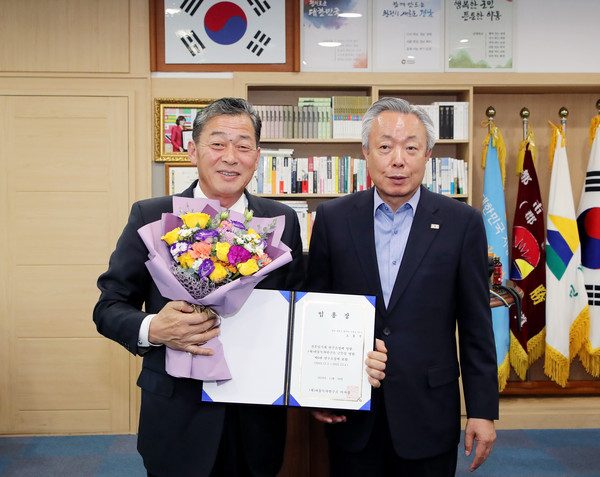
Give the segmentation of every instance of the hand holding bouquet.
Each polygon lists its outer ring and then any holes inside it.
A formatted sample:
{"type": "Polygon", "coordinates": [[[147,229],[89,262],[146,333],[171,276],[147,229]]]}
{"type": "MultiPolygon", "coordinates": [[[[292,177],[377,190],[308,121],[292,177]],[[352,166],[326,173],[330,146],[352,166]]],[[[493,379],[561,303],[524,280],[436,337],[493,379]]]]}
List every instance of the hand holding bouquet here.
{"type": "MultiPolygon", "coordinates": [[[[184,300],[191,304],[208,306],[223,317],[238,311],[258,282],[270,272],[292,260],[289,247],[280,241],[285,225],[285,217],[267,218],[254,217],[249,210],[243,215],[233,212],[221,212],[219,202],[214,200],[173,197],[173,214],[163,214],[162,219],[140,228],[138,232],[149,250],[149,259],[145,264],[163,297],[173,300],[184,300]]],[[[215,338],[206,344],[216,352],[213,356],[198,356],[166,348],[166,371],[173,376],[207,380],[231,379],[220,342],[215,338]]]]}

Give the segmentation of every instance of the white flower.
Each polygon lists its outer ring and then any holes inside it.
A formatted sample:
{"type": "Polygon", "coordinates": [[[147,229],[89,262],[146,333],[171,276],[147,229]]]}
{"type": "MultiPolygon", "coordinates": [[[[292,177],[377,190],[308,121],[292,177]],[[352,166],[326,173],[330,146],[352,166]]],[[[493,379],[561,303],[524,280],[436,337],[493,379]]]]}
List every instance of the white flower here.
{"type": "Polygon", "coordinates": [[[202,266],[203,259],[201,259],[199,258],[194,261],[191,268],[197,273],[200,268],[201,264],[202,266]]]}
{"type": "Polygon", "coordinates": [[[197,228],[182,228],[179,232],[179,234],[181,237],[185,239],[191,237],[197,230],[197,228]]]}

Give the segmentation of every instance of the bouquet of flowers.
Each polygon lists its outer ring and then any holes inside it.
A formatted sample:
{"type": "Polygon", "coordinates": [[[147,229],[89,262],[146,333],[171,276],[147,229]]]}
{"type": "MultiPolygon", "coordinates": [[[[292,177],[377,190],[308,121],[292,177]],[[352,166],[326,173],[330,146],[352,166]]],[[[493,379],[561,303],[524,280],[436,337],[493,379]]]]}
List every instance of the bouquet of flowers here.
{"type": "MultiPolygon", "coordinates": [[[[191,304],[209,307],[223,317],[236,313],[241,307],[256,285],[270,272],[292,261],[290,248],[280,240],[285,224],[285,217],[265,218],[253,217],[252,211],[246,211],[244,215],[231,211],[222,212],[219,201],[214,200],[173,197],[173,213],[163,214],[161,220],[146,225],[137,230],[149,251],[147,267],[158,289],[164,297],[173,300],[184,300],[191,304]]],[[[172,376],[208,380],[225,380],[231,378],[220,341],[216,337],[205,344],[216,352],[212,356],[200,356],[166,348],[166,372],[172,376]]]]}

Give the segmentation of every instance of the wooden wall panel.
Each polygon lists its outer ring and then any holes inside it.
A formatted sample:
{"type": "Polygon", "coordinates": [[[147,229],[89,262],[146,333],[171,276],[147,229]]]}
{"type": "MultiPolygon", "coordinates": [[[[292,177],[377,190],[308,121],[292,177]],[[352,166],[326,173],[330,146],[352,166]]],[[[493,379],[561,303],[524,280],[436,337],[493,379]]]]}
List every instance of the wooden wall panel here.
{"type": "Polygon", "coordinates": [[[4,126],[8,132],[2,151],[2,165],[7,174],[6,227],[10,232],[2,249],[8,298],[7,310],[0,320],[8,331],[8,353],[2,358],[8,362],[7,428],[1,431],[10,433],[47,432],[127,432],[130,428],[130,384],[129,355],[116,344],[98,335],[91,318],[92,309],[99,295],[94,282],[104,269],[115,242],[126,220],[129,201],[129,98],[125,96],[12,96],[4,99],[6,115],[4,126]]]}
{"type": "MultiPolygon", "coordinates": [[[[130,4],[134,1],[112,0],[46,0],[42,2],[35,0],[22,0],[17,2],[10,0],[0,0],[0,8],[2,12],[0,16],[0,71],[9,72],[30,72],[61,73],[65,72],[94,73],[128,73],[130,69],[130,56],[134,50],[129,48],[130,40],[130,4]]],[[[144,57],[149,58],[148,52],[144,57]]]]}
{"type": "MultiPolygon", "coordinates": [[[[9,279],[8,266],[4,265],[0,268],[0,389],[4,390],[0,394],[0,433],[7,432],[9,428],[10,405],[9,394],[5,390],[9,389],[11,368],[8,357],[12,351],[8,315],[8,287],[9,279]]],[[[7,224],[8,198],[8,176],[7,172],[8,164],[6,146],[8,142],[8,122],[5,114],[0,114],[0,224],[7,224]]],[[[8,239],[9,232],[7,227],[1,226],[0,231],[0,260],[6,261],[10,252],[6,246],[8,239]]],[[[8,98],[0,96],[0,111],[7,111],[8,98]]]]}
{"type": "Polygon", "coordinates": [[[40,335],[49,338],[74,338],[78,337],[95,338],[99,336],[91,321],[89,305],[97,301],[99,293],[96,284],[97,277],[106,269],[106,265],[51,265],[40,266],[32,265],[22,265],[15,268],[12,279],[15,283],[11,300],[15,309],[23,310],[15,326],[14,332],[17,339],[40,335]],[[31,286],[33,279],[35,286],[31,286]]]}

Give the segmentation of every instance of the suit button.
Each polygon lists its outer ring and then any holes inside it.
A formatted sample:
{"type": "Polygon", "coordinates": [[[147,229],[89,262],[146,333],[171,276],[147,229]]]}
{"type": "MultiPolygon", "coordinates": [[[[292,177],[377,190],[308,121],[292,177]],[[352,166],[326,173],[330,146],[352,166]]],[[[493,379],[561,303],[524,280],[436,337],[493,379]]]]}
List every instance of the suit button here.
{"type": "Polygon", "coordinates": [[[383,333],[385,336],[389,336],[391,334],[391,330],[387,327],[383,329],[383,333]]]}

